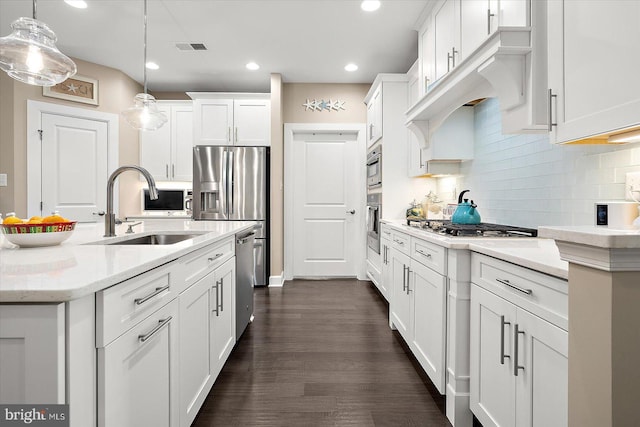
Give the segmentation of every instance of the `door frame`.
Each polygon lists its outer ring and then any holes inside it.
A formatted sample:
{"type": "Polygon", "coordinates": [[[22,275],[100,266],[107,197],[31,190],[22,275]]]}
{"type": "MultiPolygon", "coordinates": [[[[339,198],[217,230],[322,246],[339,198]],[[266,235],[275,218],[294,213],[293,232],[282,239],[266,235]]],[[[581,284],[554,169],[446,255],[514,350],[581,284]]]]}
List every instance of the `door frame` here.
{"type": "MultiPolygon", "coordinates": [[[[118,167],[119,123],[119,118],[117,114],[110,113],[52,103],[31,100],[27,100],[27,210],[28,216],[35,215],[35,212],[40,212],[40,203],[42,199],[42,150],[40,142],[40,135],[38,130],[42,129],[42,115],[46,113],[76,118],[105,122],[107,126],[107,174],[111,173],[118,167]]],[[[117,196],[114,201],[116,210],[118,206],[117,196]]],[[[107,186],[106,179],[104,185],[107,186]]]]}
{"type": "MultiPolygon", "coordinates": [[[[362,123],[284,123],[284,280],[293,280],[293,211],[294,207],[293,188],[293,151],[292,146],[295,134],[312,132],[319,133],[356,133],[358,158],[357,171],[358,177],[355,206],[364,214],[366,207],[366,175],[365,171],[366,153],[366,125],[362,123]]],[[[363,220],[356,228],[357,249],[355,254],[356,264],[356,277],[360,280],[368,280],[366,274],[366,228],[363,220]]]]}

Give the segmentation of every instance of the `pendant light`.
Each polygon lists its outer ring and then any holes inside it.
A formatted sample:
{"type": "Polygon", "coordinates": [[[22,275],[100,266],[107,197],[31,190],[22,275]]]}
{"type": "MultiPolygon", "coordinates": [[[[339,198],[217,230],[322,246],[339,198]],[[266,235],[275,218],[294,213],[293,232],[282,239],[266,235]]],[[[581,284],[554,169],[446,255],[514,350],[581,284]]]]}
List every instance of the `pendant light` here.
{"type": "Polygon", "coordinates": [[[53,86],[76,74],[77,70],[75,63],[69,58],[60,52],[55,45],[57,38],[54,32],[43,22],[37,20],[37,9],[36,0],[33,0],[33,18],[22,17],[11,24],[13,31],[10,35],[0,38],[0,68],[13,78],[24,83],[40,86],[53,86]]]}
{"type": "Polygon", "coordinates": [[[156,130],[163,126],[167,121],[167,117],[163,113],[158,110],[155,98],[151,95],[147,94],[147,70],[146,66],[147,60],[147,0],[144,0],[144,58],[143,62],[144,78],[144,92],[134,96],[134,105],[121,113],[125,120],[134,128],[140,130],[156,130]]]}

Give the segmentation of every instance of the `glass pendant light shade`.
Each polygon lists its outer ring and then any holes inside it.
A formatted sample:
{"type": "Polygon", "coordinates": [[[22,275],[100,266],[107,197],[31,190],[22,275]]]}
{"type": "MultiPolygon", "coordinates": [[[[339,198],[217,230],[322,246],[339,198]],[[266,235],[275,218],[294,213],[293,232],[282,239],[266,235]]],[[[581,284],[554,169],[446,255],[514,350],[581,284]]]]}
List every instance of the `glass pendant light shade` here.
{"type": "Polygon", "coordinates": [[[53,31],[44,23],[32,18],[22,17],[11,24],[13,31],[10,35],[0,38],[0,68],[13,78],[24,83],[41,86],[53,86],[66,80],[77,72],[76,64],[69,58],[60,52],[55,45],[57,38],[53,31]]]}
{"type": "Polygon", "coordinates": [[[164,113],[163,113],[158,110],[156,100],[153,96],[146,93],[138,93],[134,98],[134,105],[121,113],[127,123],[136,129],[150,131],[156,130],[163,126],[168,120],[164,113]]]}

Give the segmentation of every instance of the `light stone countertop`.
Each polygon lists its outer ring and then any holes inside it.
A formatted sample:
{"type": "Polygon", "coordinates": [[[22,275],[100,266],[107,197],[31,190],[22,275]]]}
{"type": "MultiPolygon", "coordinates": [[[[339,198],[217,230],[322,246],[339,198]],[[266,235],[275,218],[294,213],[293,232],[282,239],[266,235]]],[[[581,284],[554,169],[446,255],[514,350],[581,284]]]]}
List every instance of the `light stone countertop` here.
{"type": "Polygon", "coordinates": [[[554,240],[542,238],[475,237],[471,238],[447,236],[437,234],[406,225],[404,221],[394,220],[396,221],[383,220],[382,222],[393,229],[441,246],[451,249],[466,249],[490,256],[547,274],[564,279],[568,279],[568,263],[560,258],[559,252],[554,240]]]}
{"type": "Polygon", "coordinates": [[[104,240],[104,224],[77,224],[72,236],[60,245],[40,248],[19,248],[0,236],[0,302],[62,302],[82,297],[106,288],[176,259],[188,253],[248,229],[257,223],[253,221],[198,221],[175,219],[147,220],[135,227],[135,235],[124,235],[128,223],[116,226],[116,236],[108,239],[117,240],[158,232],[178,233],[186,231],[202,234],[195,238],[169,245],[111,245],[89,244],[104,240]]]}
{"type": "Polygon", "coordinates": [[[633,228],[619,229],[606,227],[590,226],[541,226],[539,229],[539,237],[602,248],[617,249],[627,249],[640,248],[640,230],[633,228]]]}

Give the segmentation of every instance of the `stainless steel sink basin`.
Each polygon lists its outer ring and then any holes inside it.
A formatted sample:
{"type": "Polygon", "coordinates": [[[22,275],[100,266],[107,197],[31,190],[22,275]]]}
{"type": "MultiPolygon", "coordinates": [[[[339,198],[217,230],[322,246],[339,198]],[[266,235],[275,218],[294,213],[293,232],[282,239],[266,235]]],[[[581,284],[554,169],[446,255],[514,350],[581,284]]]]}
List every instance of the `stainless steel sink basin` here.
{"type": "Polygon", "coordinates": [[[102,242],[106,245],[169,245],[200,236],[200,234],[153,234],[121,240],[102,242]]]}

